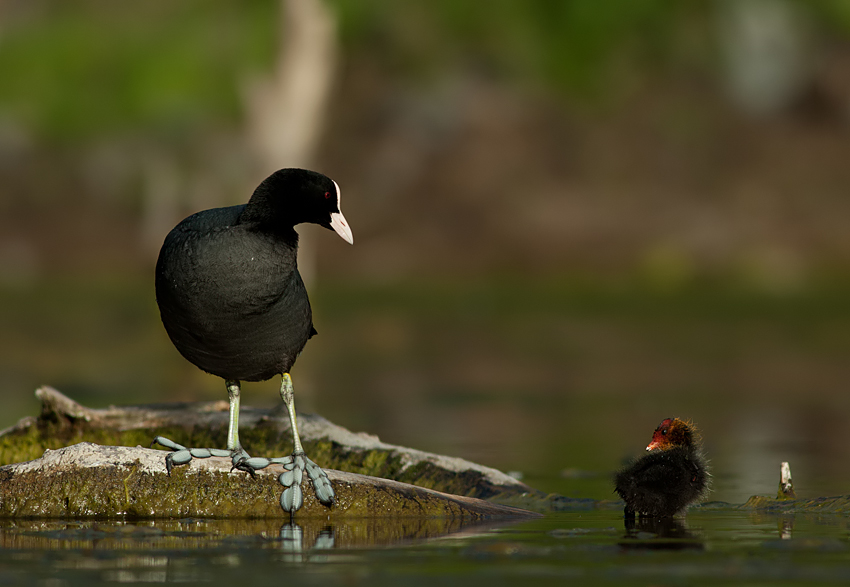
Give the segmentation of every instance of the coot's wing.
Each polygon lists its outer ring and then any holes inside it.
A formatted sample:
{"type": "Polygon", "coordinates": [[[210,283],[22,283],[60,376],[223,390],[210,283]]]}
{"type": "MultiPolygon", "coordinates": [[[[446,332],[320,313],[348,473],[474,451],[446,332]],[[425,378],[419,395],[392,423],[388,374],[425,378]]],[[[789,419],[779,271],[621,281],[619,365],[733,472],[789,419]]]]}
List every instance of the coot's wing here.
{"type": "MultiPolygon", "coordinates": [[[[178,350],[185,355],[183,345],[190,340],[204,337],[208,321],[206,315],[217,310],[211,306],[211,290],[215,290],[215,275],[209,275],[209,265],[215,265],[222,250],[227,250],[227,233],[237,222],[240,215],[244,209],[243,205],[207,210],[191,215],[178,224],[166,237],[157,261],[155,273],[155,283],[156,299],[165,328],[178,350]]],[[[187,356],[190,361],[197,363],[187,356]]]]}

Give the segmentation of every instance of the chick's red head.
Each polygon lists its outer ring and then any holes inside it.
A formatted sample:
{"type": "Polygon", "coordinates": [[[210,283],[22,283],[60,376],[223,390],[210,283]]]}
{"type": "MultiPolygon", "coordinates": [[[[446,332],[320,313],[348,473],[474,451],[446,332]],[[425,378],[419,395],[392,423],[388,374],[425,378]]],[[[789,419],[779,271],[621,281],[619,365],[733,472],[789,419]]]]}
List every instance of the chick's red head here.
{"type": "Polygon", "coordinates": [[[662,421],[653,433],[652,440],[646,448],[647,451],[658,450],[666,450],[678,446],[689,446],[693,444],[694,438],[692,428],[690,424],[678,418],[667,418],[662,421]]]}

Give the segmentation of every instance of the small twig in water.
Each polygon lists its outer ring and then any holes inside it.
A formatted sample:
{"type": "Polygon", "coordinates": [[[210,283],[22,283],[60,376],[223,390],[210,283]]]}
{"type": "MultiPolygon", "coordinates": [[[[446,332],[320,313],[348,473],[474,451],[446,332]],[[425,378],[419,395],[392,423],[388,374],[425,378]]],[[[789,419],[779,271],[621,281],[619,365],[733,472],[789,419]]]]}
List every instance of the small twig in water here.
{"type": "Polygon", "coordinates": [[[780,469],[780,480],[777,499],[781,500],[790,499],[796,499],[796,493],[794,491],[789,462],[782,462],[780,469]]]}

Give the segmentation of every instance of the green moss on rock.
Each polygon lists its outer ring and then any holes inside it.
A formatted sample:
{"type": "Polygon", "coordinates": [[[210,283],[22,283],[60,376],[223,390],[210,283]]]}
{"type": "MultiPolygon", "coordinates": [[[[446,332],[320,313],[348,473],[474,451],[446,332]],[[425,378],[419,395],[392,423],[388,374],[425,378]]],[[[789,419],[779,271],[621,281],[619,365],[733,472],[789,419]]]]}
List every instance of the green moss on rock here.
{"type": "MultiPolygon", "coordinates": [[[[182,518],[289,518],[278,503],[283,489],[276,480],[283,468],[279,465],[272,465],[252,478],[240,472],[231,473],[227,458],[197,459],[187,465],[174,468],[169,476],[154,453],[142,448],[110,447],[81,443],[48,454],[37,463],[7,466],[0,470],[3,498],[0,502],[0,517],[73,517],[182,518]]],[[[470,520],[498,516],[530,515],[529,513],[481,501],[437,493],[413,486],[336,471],[328,471],[337,496],[336,504],[329,508],[320,503],[305,483],[304,504],[297,517],[322,517],[328,519],[359,517],[457,517],[470,520]]]]}

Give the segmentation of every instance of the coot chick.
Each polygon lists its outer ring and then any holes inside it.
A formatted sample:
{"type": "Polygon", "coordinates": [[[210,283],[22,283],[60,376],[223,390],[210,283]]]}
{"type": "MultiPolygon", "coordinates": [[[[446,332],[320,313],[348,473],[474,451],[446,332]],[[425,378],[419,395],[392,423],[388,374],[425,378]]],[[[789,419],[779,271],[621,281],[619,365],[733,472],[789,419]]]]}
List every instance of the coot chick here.
{"type": "Polygon", "coordinates": [[[201,211],[181,221],[166,237],[156,265],[155,290],[162,321],[175,348],[198,368],[225,379],[230,405],[227,449],[190,449],[159,436],[153,441],[173,450],[166,458],[167,469],[189,462],[193,457],[231,456],[234,468],[252,473],[273,463],[283,464],[286,470],[279,479],[286,488],[281,497],[282,508],[293,513],[304,503],[300,485],[305,470],[311,479],[319,501],[332,506],[335,494],[325,473],[304,454],[297,429],[292,382],[289,372],[314,330],[308,294],[297,268],[298,235],[293,226],[308,221],[333,230],[349,243],[354,243],[351,230],[340,210],[340,191],[336,182],[316,172],[299,169],[282,169],[272,174],[257,187],[247,204],[201,211]],[[294,446],[293,456],[273,459],[250,458],[239,442],[240,381],[264,381],[281,374],[280,393],[289,413],[294,446]]]}
{"type": "Polygon", "coordinates": [[[661,517],[671,517],[685,510],[687,506],[701,499],[708,492],[709,476],[706,462],[701,451],[699,434],[693,424],[677,418],[669,418],[662,421],[654,432],[651,443],[645,448],[649,453],[617,473],[615,479],[615,490],[625,502],[625,516],[632,519],[636,513],[642,516],[661,517]]]}

